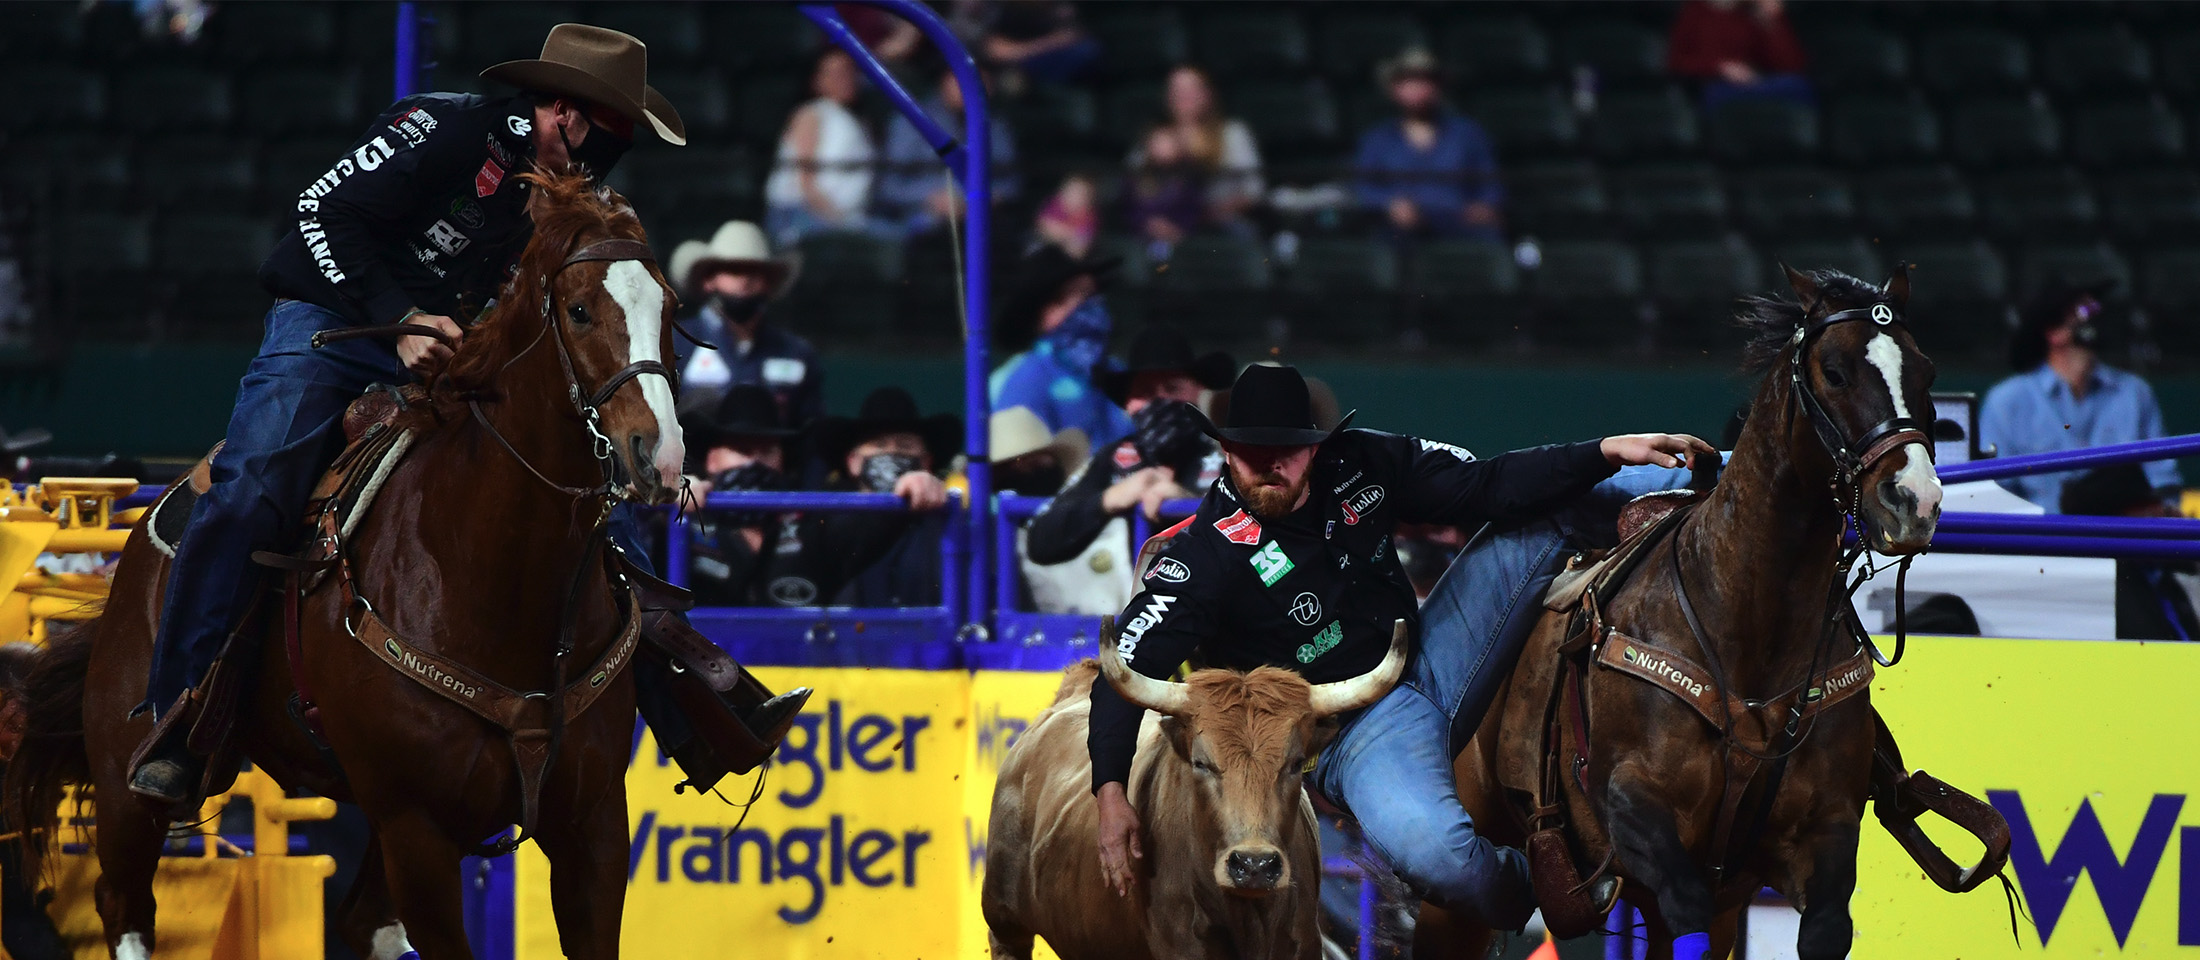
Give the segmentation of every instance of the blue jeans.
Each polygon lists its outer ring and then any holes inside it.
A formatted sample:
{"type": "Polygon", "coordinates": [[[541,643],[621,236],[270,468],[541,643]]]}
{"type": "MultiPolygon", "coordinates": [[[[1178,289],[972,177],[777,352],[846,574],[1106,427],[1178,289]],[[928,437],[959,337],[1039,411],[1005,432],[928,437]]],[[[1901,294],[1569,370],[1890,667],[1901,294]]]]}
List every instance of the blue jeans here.
{"type": "Polygon", "coordinates": [[[1347,720],[1316,766],[1314,787],[1357,819],[1371,848],[1425,898],[1497,930],[1522,928],[1536,905],[1523,854],[1481,838],[1457,796],[1451,761],[1475,731],[1541,612],[1544,593],[1568,553],[1580,546],[1610,545],[1618,509],[1638,494],[1685,486],[1687,470],[1632,466],[1549,517],[1510,529],[1484,529],[1445,573],[1424,605],[1420,645],[1398,687],[1377,703],[1347,720]]]}
{"type": "Polygon", "coordinates": [[[402,383],[410,379],[390,343],[364,340],[339,341],[317,350],[309,342],[315,332],[350,325],[338,314],[299,300],[278,300],[267,313],[262,345],[243,376],[223,447],[211,463],[212,487],[195,503],[171,568],[148,684],[146,706],[163,713],[185,689],[196,684],[256,596],[262,578],[249,557],[254,550],[290,552],[302,535],[302,511],[315,483],[342,447],[341,417],[347,405],[373,383],[402,383]]]}

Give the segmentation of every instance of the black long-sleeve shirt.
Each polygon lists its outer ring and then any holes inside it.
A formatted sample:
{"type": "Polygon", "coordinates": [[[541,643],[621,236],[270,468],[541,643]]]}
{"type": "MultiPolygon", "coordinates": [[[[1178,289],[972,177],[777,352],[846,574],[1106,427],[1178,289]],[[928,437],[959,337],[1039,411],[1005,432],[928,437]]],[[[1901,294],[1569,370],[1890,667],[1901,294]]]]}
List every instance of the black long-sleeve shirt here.
{"type": "Polygon", "coordinates": [[[431,93],[404,98],[387,109],[343,157],[298,195],[292,207],[296,225],[278,243],[259,271],[262,285],[272,295],[314,303],[361,325],[393,323],[415,308],[456,318],[478,311],[498,290],[533,229],[525,212],[526,192],[516,175],[532,168],[534,111],[528,98],[431,93]]]}
{"type": "MultiPolygon", "coordinates": [[[[1135,437],[1126,437],[1107,452],[1090,459],[1059,493],[1034,515],[1027,529],[1026,556],[1033,563],[1047,565],[1069,562],[1083,553],[1118,514],[1109,514],[1102,504],[1106,490],[1137,471],[1150,466],[1169,466],[1183,486],[1196,489],[1194,476],[1221,470],[1221,454],[1210,445],[1203,445],[1198,456],[1185,458],[1183,463],[1157,463],[1150,460],[1137,448],[1135,437]]],[[[1132,553],[1141,545],[1129,544],[1132,553]]]]}
{"type": "MultiPolygon", "coordinates": [[[[1267,664],[1297,671],[1314,683],[1339,681],[1372,670],[1388,650],[1393,620],[1407,620],[1417,657],[1419,616],[1415,591],[1391,548],[1391,534],[1399,522],[1465,525],[1526,520],[1547,513],[1615,473],[1594,441],[1526,449],[1479,461],[1456,446],[1368,430],[1344,430],[1319,449],[1310,468],[1308,501],[1287,517],[1264,521],[1248,513],[1226,475],[1211,487],[1192,522],[1165,547],[1121,617],[1117,649],[1128,667],[1149,677],[1164,678],[1189,657],[1206,666],[1244,670],[1267,664]]],[[[1142,710],[1124,700],[1102,678],[1095,681],[1088,741],[1095,790],[1107,782],[1128,782],[1142,710]]]]}

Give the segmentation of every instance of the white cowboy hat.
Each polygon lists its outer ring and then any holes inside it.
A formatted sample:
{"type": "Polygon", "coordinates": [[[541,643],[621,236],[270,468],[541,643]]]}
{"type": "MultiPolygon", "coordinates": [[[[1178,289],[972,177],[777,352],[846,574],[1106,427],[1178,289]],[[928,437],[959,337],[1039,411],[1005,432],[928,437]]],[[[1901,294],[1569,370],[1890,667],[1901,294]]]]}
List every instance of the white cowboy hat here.
{"type": "Polygon", "coordinates": [[[1067,475],[1074,474],[1089,459],[1090,442],[1084,431],[1073,426],[1051,434],[1041,418],[1028,407],[1016,406],[994,412],[989,421],[989,461],[997,464],[1035,452],[1052,451],[1067,475]]]}
{"type": "Polygon", "coordinates": [[[692,240],[681,243],[672,256],[672,278],[676,287],[686,291],[697,270],[729,269],[756,272],[764,275],[770,293],[777,293],[789,286],[799,267],[799,259],[792,257],[774,257],[762,230],[753,222],[736,220],[723,223],[707,242],[692,240]]]}

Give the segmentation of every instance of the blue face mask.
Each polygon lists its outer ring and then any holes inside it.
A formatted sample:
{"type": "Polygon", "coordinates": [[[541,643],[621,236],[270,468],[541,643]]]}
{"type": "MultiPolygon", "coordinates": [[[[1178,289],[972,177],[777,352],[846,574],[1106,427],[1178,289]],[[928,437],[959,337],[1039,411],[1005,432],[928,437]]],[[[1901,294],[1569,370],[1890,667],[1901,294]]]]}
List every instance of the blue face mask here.
{"type": "Polygon", "coordinates": [[[1112,320],[1101,297],[1093,296],[1086,299],[1056,328],[1045,335],[1044,342],[1063,365],[1077,372],[1088,374],[1103,357],[1112,327],[1112,320]]]}

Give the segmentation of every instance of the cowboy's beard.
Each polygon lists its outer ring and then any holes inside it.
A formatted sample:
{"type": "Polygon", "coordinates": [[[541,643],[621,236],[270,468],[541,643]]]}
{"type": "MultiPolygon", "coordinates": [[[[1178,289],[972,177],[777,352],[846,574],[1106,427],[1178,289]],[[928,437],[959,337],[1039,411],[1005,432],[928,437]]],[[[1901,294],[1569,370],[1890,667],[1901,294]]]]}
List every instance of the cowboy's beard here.
{"type": "Polygon", "coordinates": [[[1286,516],[1298,506],[1308,487],[1309,477],[1303,473],[1296,483],[1291,483],[1280,472],[1269,471],[1258,474],[1249,474],[1238,471],[1233,464],[1233,478],[1251,513],[1262,519],[1274,520],[1286,516]]]}

